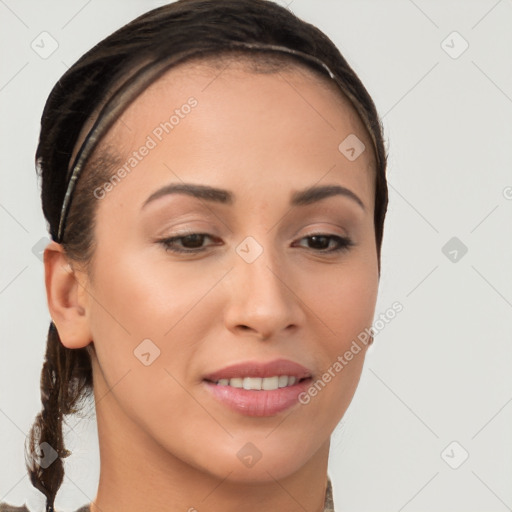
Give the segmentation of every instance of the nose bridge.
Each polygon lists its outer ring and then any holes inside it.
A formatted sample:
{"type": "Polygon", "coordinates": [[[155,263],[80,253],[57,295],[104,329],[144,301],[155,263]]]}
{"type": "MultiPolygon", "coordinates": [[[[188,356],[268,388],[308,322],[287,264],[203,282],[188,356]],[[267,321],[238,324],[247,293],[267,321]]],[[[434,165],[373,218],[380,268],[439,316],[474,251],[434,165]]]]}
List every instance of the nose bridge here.
{"type": "Polygon", "coordinates": [[[254,237],[249,236],[237,246],[236,250],[238,257],[236,264],[236,269],[237,278],[245,282],[247,287],[247,292],[254,297],[258,294],[264,294],[267,302],[281,300],[288,301],[288,293],[282,288],[286,288],[283,282],[286,272],[284,272],[283,255],[279,253],[276,249],[272,247],[270,235],[261,245],[254,237]]]}
{"type": "Polygon", "coordinates": [[[292,292],[291,273],[285,270],[284,255],[274,248],[270,242],[271,236],[267,236],[262,244],[255,237],[249,236],[237,246],[234,267],[231,277],[231,287],[228,311],[226,319],[232,329],[241,326],[247,327],[267,337],[289,326],[299,322],[299,311],[295,296],[292,292]]]}

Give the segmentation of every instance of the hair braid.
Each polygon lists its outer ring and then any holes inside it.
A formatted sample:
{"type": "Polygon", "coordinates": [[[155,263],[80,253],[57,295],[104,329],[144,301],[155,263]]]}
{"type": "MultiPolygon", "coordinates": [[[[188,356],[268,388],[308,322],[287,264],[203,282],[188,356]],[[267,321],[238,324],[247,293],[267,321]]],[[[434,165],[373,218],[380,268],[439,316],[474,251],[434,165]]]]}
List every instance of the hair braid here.
{"type": "Polygon", "coordinates": [[[37,415],[27,438],[28,444],[25,451],[26,466],[33,486],[46,496],[46,512],[53,512],[55,497],[62,483],[64,475],[63,459],[72,454],[65,448],[62,424],[64,415],[72,414],[77,411],[76,406],[81,397],[88,395],[92,389],[92,375],[90,369],[90,360],[85,348],[73,350],[63,347],[56,326],[51,322],[48,333],[46,353],[41,375],[41,393],[42,411],[37,415]]]}

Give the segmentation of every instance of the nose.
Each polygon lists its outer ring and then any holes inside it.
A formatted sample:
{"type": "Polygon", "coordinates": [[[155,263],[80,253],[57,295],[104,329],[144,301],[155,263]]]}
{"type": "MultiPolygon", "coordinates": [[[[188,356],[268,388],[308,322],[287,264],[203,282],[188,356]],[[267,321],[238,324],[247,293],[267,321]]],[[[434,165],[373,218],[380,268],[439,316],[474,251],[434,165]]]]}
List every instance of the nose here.
{"type": "Polygon", "coordinates": [[[301,305],[301,301],[296,294],[291,269],[276,254],[267,249],[263,251],[255,261],[249,262],[239,255],[235,255],[235,268],[230,272],[227,284],[227,303],[224,312],[225,323],[227,328],[237,335],[249,336],[264,340],[287,336],[298,329],[302,323],[304,313],[301,305]]]}

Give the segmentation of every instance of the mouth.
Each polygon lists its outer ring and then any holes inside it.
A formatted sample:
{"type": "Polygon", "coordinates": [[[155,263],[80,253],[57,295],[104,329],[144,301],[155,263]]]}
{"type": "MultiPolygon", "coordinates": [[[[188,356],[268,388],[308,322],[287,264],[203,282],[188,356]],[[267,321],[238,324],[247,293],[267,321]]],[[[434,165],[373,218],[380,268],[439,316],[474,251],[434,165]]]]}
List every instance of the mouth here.
{"type": "Polygon", "coordinates": [[[273,391],[278,389],[290,387],[309,379],[310,377],[299,378],[292,375],[278,375],[270,377],[253,377],[255,376],[241,378],[237,377],[229,379],[226,378],[215,381],[209,381],[218,386],[228,386],[239,389],[263,391],[273,391]]]}
{"type": "Polygon", "coordinates": [[[312,380],[312,372],[303,366],[288,360],[280,359],[265,363],[253,361],[227,367],[207,375],[203,380],[204,385],[215,399],[232,410],[247,416],[263,417],[268,416],[274,416],[292,407],[297,404],[300,393],[306,390],[312,380]]]}

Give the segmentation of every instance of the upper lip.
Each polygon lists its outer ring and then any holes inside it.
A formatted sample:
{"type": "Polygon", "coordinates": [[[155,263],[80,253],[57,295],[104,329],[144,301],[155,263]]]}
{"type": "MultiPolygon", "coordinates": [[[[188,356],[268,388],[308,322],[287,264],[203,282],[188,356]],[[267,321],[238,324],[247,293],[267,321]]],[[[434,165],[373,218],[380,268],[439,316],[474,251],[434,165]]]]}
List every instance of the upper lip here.
{"type": "Polygon", "coordinates": [[[203,379],[215,382],[221,379],[241,378],[250,377],[261,377],[261,378],[286,375],[287,376],[295,376],[298,380],[312,376],[311,373],[306,367],[292,361],[284,359],[277,359],[269,362],[249,361],[231,365],[216,371],[205,376],[203,379]]]}

